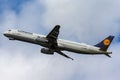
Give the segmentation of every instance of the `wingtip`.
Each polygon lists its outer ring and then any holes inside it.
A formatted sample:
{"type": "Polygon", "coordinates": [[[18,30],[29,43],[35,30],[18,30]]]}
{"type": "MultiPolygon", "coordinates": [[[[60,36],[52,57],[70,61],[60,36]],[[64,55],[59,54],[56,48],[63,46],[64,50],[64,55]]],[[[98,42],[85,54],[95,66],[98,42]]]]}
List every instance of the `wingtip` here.
{"type": "Polygon", "coordinates": [[[107,57],[112,58],[109,54],[105,54],[107,57]]]}
{"type": "Polygon", "coordinates": [[[75,59],[71,58],[69,59],[73,60],[75,59]]]}
{"type": "Polygon", "coordinates": [[[59,25],[54,26],[60,28],[60,25],[59,25]]]}

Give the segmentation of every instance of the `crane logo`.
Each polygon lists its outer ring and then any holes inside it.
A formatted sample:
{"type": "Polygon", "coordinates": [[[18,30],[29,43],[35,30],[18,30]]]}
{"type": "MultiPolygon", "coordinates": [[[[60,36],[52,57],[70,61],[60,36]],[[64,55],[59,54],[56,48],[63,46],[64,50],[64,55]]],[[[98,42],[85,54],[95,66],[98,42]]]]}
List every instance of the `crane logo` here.
{"type": "Polygon", "coordinates": [[[108,46],[110,44],[110,40],[109,39],[105,39],[103,43],[104,43],[104,45],[108,46]]]}

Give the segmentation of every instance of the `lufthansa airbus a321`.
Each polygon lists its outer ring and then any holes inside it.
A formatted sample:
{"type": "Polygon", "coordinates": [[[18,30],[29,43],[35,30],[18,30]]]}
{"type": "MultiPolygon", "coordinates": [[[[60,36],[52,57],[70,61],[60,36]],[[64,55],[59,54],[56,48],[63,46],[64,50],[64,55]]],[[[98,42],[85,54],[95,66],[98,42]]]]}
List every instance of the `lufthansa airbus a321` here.
{"type": "Polygon", "coordinates": [[[92,54],[96,55],[101,54],[105,55],[109,57],[112,57],[108,54],[112,54],[112,52],[107,51],[108,48],[112,41],[114,37],[114,36],[111,35],[104,39],[104,40],[97,44],[92,46],[93,45],[88,45],[83,43],[79,43],[71,41],[60,39],[58,39],[59,32],[60,26],[61,25],[56,25],[52,30],[47,36],[42,35],[28,32],[24,31],[11,29],[5,32],[4,33],[5,36],[9,38],[9,40],[17,40],[31,43],[43,46],[44,48],[41,49],[41,53],[52,55],[56,52],[57,53],[65,57],[73,60],[74,59],[70,57],[62,52],[62,51],[66,50],[67,51],[74,52],[80,54],[85,54],[94,55],[92,54]]]}

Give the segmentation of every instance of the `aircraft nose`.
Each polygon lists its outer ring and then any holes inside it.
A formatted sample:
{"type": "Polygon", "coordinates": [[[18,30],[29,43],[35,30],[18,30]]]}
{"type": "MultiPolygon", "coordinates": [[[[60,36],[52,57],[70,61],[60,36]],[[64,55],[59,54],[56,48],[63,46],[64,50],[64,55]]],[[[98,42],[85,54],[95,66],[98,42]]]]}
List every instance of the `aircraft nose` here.
{"type": "Polygon", "coordinates": [[[7,31],[3,33],[4,36],[8,36],[8,34],[9,36],[8,31],[7,31]]]}

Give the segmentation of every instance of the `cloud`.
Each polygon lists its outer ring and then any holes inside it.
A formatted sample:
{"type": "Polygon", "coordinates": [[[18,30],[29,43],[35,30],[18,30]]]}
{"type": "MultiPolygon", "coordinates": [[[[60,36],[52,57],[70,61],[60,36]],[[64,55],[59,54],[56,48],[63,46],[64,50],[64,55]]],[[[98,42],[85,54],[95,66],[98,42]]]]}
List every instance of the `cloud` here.
{"type": "MultiPolygon", "coordinates": [[[[117,20],[119,19],[119,15],[120,11],[116,9],[118,9],[118,7],[120,7],[117,0],[113,2],[114,1],[107,1],[109,0],[103,1],[94,1],[96,0],[88,1],[84,0],[77,1],[63,0],[59,1],[53,0],[52,1],[46,0],[46,10],[47,10],[45,14],[44,15],[45,20],[43,21],[46,23],[44,23],[47,27],[56,24],[61,24],[63,31],[61,32],[66,32],[65,34],[69,35],[68,37],[76,35],[80,37],[78,39],[82,41],[88,42],[88,38],[89,39],[93,40],[92,39],[101,37],[99,36],[103,36],[105,37],[111,34],[112,35],[117,35],[120,29],[119,24],[118,26],[117,20]],[[89,36],[89,32],[91,35],[93,36],[89,36]],[[72,30],[68,30],[69,28],[72,30]],[[67,30],[67,33],[66,31],[67,30]],[[97,37],[98,36],[100,37],[97,37]]],[[[65,37],[67,36],[65,35],[64,35],[65,37]]],[[[92,42],[91,40],[90,42],[92,42]]]]}
{"type": "Polygon", "coordinates": [[[82,0],[78,1],[76,0],[72,1],[68,0],[59,0],[61,1],[53,0],[49,1],[49,0],[37,0],[33,1],[29,1],[25,3],[22,4],[20,13],[18,14],[13,10],[9,9],[5,10],[4,11],[0,16],[0,31],[1,35],[0,46],[0,75],[1,75],[0,79],[3,80],[29,80],[81,80],[94,80],[111,80],[116,79],[114,80],[119,80],[119,73],[120,75],[119,69],[120,63],[119,65],[120,58],[119,60],[120,53],[119,55],[120,49],[120,43],[119,42],[115,42],[110,46],[109,50],[113,52],[112,57],[113,58],[108,58],[104,55],[96,56],[75,54],[67,52],[64,52],[75,59],[76,60],[72,61],[63,57],[58,54],[53,55],[55,56],[50,56],[39,53],[39,51],[41,47],[34,45],[16,41],[9,41],[1,34],[6,30],[12,28],[19,29],[27,31],[40,33],[43,34],[47,34],[51,28],[57,24],[60,24],[61,26],[60,38],[81,42],[85,42],[91,44],[95,44],[101,40],[109,35],[113,35],[117,36],[120,34],[118,34],[120,29],[119,24],[119,16],[120,11],[118,10],[120,6],[119,5],[119,0],[111,1],[113,0],[98,1],[94,0],[90,1],[82,0]]]}

